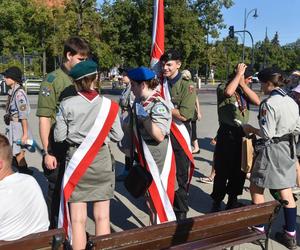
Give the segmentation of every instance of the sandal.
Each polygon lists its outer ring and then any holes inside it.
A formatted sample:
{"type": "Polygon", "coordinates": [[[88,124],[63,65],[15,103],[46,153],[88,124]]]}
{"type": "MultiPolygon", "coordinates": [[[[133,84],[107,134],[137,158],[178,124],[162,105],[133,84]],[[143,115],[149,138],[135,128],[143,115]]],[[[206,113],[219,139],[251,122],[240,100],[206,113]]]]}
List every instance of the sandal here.
{"type": "Polygon", "coordinates": [[[199,182],[209,184],[213,184],[213,179],[211,177],[203,176],[205,177],[200,177],[199,180],[199,182]]]}

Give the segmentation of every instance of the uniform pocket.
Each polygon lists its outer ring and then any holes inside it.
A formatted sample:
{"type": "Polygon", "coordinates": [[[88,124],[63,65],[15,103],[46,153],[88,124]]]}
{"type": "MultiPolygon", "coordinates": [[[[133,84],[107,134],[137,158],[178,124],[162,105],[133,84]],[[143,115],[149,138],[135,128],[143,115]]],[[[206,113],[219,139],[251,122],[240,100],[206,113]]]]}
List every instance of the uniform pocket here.
{"type": "Polygon", "coordinates": [[[255,161],[255,163],[257,170],[264,170],[262,171],[266,170],[267,166],[267,158],[268,160],[267,153],[267,148],[266,148],[259,150],[259,155],[257,157],[255,161]]]}

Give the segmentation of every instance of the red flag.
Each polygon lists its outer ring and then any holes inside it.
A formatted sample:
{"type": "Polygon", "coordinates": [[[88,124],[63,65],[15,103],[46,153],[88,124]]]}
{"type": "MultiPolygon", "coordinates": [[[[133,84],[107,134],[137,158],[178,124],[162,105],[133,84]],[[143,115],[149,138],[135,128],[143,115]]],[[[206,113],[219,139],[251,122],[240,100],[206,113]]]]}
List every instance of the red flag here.
{"type": "Polygon", "coordinates": [[[164,52],[164,1],[162,0],[154,0],[154,4],[153,25],[152,39],[151,56],[151,61],[150,63],[152,68],[155,70],[157,69],[157,62],[158,64],[160,58],[164,52]]]}

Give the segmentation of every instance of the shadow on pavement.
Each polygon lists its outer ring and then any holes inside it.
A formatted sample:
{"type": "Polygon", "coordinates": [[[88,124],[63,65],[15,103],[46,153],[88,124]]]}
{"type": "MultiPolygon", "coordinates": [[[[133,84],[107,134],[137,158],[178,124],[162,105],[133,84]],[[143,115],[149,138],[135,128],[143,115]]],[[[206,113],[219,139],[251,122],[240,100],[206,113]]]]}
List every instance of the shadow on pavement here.
{"type": "Polygon", "coordinates": [[[206,162],[210,165],[212,165],[212,160],[208,160],[208,159],[202,157],[194,156],[194,160],[196,160],[202,162],[206,162]]]}
{"type": "Polygon", "coordinates": [[[210,143],[212,139],[213,138],[207,137],[203,137],[205,138],[199,138],[198,140],[200,148],[200,149],[204,149],[211,152],[215,152],[214,151],[215,146],[210,144],[210,143]]]}
{"type": "MultiPolygon", "coordinates": [[[[111,222],[115,225],[125,230],[139,227],[128,220],[132,216],[136,222],[141,226],[145,226],[141,219],[139,219],[137,215],[130,210],[133,206],[135,210],[138,209],[148,214],[148,209],[146,206],[144,196],[137,199],[131,196],[126,189],[123,181],[116,181],[115,192],[115,199],[111,200],[111,222]],[[125,204],[125,202],[128,203],[129,204],[125,204]]],[[[124,166],[123,162],[116,161],[116,177],[123,172],[124,166]]]]}
{"type": "MultiPolygon", "coordinates": [[[[189,188],[189,192],[188,201],[189,207],[198,212],[201,213],[205,214],[209,212],[211,207],[212,201],[212,200],[209,194],[201,189],[200,187],[193,184],[190,184],[189,188]]],[[[200,178],[198,177],[205,176],[202,174],[198,172],[200,171],[194,171],[193,178],[193,179],[197,181],[200,178]]]]}

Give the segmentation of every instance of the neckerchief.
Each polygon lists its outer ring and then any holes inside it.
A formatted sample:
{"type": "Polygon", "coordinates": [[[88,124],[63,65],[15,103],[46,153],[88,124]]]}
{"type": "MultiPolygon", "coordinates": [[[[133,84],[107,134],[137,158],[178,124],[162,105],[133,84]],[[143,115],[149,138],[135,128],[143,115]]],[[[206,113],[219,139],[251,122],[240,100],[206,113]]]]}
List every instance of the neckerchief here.
{"type": "Polygon", "coordinates": [[[147,107],[150,103],[154,102],[157,98],[157,97],[161,97],[160,93],[156,91],[154,91],[154,93],[144,101],[142,103],[143,107],[147,107]]]}
{"type": "Polygon", "coordinates": [[[240,88],[237,88],[234,94],[235,94],[236,99],[238,103],[238,107],[243,116],[244,116],[244,114],[248,107],[248,104],[243,92],[240,88]]]}
{"type": "Polygon", "coordinates": [[[169,92],[172,88],[181,77],[181,73],[179,71],[178,74],[172,79],[167,79],[169,90],[169,92]]]}
{"type": "Polygon", "coordinates": [[[86,91],[80,91],[79,94],[80,94],[90,101],[92,101],[95,97],[99,96],[99,93],[95,90],[90,90],[86,91]]]}

